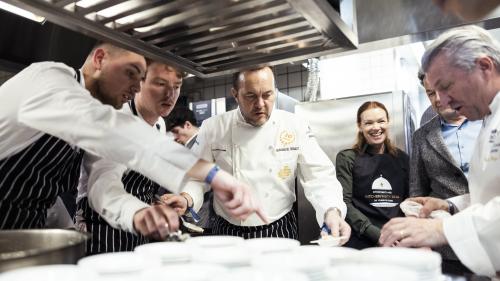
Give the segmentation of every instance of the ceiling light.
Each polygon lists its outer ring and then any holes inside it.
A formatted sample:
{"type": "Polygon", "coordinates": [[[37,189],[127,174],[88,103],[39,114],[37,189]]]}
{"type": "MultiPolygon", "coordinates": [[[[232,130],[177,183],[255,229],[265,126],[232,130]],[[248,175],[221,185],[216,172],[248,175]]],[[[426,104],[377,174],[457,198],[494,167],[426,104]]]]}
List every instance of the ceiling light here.
{"type": "Polygon", "coordinates": [[[6,3],[2,1],[0,1],[0,9],[7,11],[26,18],[40,23],[43,24],[45,21],[45,17],[39,16],[32,13],[26,10],[17,7],[6,3]]]}

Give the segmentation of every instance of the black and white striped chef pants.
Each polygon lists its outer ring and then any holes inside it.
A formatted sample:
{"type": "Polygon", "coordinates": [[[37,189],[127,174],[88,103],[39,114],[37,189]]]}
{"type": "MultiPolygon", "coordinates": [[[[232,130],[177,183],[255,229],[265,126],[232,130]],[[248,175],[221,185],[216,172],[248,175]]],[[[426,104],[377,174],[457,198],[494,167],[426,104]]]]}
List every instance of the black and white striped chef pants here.
{"type": "Polygon", "coordinates": [[[216,216],[212,229],[213,235],[226,235],[243,237],[244,239],[255,238],[276,237],[298,239],[298,231],[296,217],[292,209],[291,211],[279,219],[268,225],[252,226],[240,226],[234,225],[219,216],[216,216]]]}

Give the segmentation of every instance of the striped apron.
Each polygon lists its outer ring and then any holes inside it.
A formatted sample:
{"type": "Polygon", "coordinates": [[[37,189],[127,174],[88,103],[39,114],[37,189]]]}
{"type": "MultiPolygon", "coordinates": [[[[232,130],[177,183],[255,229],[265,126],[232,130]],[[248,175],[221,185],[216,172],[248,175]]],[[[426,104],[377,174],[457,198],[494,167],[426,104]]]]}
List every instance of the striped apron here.
{"type": "MultiPolygon", "coordinates": [[[[78,185],[81,161],[83,156],[83,151],[70,145],[57,137],[46,134],[21,151],[0,161],[0,229],[19,229],[42,228],[45,224],[47,211],[55,202],[59,194],[69,191],[75,192],[78,185]]],[[[75,78],[80,82],[80,73],[77,69],[75,78]]]]}
{"type": "Polygon", "coordinates": [[[296,217],[292,209],[291,211],[269,225],[251,226],[240,226],[234,225],[219,216],[216,217],[212,227],[212,235],[227,235],[243,237],[244,239],[272,237],[289,238],[298,240],[298,231],[296,217]]]}
{"type": "MultiPolygon", "coordinates": [[[[135,247],[149,242],[149,240],[140,234],[136,235],[119,229],[114,228],[107,223],[102,217],[91,208],[88,202],[88,198],[84,197],[78,203],[78,209],[77,213],[81,213],[85,221],[87,232],[92,236],[87,242],[87,255],[91,255],[108,252],[133,251],[135,247]]],[[[147,204],[151,204],[154,196],[160,187],[158,184],[139,173],[129,169],[122,177],[122,182],[126,191],[147,204]]],[[[132,100],[130,106],[133,113],[137,116],[135,105],[132,100]]]]}

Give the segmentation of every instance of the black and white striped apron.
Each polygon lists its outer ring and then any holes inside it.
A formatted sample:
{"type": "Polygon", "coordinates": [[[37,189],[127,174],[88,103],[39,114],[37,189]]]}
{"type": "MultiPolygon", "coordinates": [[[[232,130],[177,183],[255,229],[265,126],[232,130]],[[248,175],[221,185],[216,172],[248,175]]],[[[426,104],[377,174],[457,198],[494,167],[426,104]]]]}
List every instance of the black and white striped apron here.
{"type": "Polygon", "coordinates": [[[298,240],[298,231],[296,217],[292,209],[291,211],[279,219],[268,225],[252,226],[240,226],[234,225],[219,216],[216,216],[212,229],[212,235],[227,235],[243,237],[244,239],[274,237],[289,238],[298,240]]]}
{"type": "MultiPolygon", "coordinates": [[[[76,190],[79,178],[81,161],[83,156],[83,151],[70,145],[64,141],[49,134],[45,134],[37,140],[21,151],[0,161],[0,229],[19,229],[42,228],[45,224],[47,209],[53,205],[60,193],[76,190]]],[[[80,81],[80,73],[77,69],[77,80],[80,81]]]]}
{"type": "MultiPolygon", "coordinates": [[[[78,203],[78,213],[82,213],[87,228],[87,232],[91,234],[91,238],[87,241],[87,255],[91,255],[108,252],[133,251],[135,247],[149,242],[149,240],[140,234],[136,235],[122,230],[113,228],[97,213],[92,209],[88,203],[88,198],[84,197],[78,203]]],[[[154,196],[160,187],[157,183],[138,173],[132,170],[128,170],[122,177],[122,182],[126,191],[147,204],[151,204],[154,196]]],[[[137,115],[133,100],[130,104],[132,112],[137,115]]]]}

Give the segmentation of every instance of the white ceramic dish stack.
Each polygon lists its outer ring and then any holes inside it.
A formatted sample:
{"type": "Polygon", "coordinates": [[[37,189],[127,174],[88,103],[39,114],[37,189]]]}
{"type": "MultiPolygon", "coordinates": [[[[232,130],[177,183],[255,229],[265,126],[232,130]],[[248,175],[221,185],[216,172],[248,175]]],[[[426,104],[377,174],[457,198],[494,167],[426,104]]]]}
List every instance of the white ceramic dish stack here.
{"type": "Polygon", "coordinates": [[[327,247],[321,247],[313,245],[309,245],[305,246],[301,246],[294,250],[300,255],[304,254],[309,255],[314,255],[322,258],[329,261],[329,266],[336,266],[348,264],[355,264],[359,262],[359,255],[360,251],[352,248],[342,247],[335,247],[331,248],[327,247]]]}
{"type": "Polygon", "coordinates": [[[186,244],[196,246],[202,248],[215,248],[232,247],[240,245],[244,242],[244,239],[240,237],[230,236],[200,236],[196,237],[190,238],[185,241],[186,244]]]}
{"type": "Polygon", "coordinates": [[[439,281],[443,280],[443,275],[441,269],[441,256],[437,253],[428,250],[392,247],[383,247],[379,248],[370,248],[360,251],[360,263],[365,264],[376,265],[374,264],[394,266],[414,271],[417,275],[417,281],[439,281]]]}
{"type": "Polygon", "coordinates": [[[98,276],[100,280],[137,280],[146,268],[157,265],[151,263],[142,256],[132,252],[118,252],[114,253],[108,253],[95,255],[83,258],[78,261],[77,265],[83,269],[95,272],[98,276]]]}
{"type": "Polygon", "coordinates": [[[253,255],[264,254],[286,252],[292,251],[300,247],[300,242],[296,240],[292,239],[282,238],[256,238],[254,239],[248,239],[243,242],[243,247],[249,250],[253,255]]]}
{"type": "Polygon", "coordinates": [[[329,265],[329,260],[319,256],[310,254],[303,254],[293,251],[294,252],[278,253],[274,253],[257,256],[252,259],[252,267],[260,270],[282,272],[297,271],[306,275],[310,281],[321,281],[326,280],[325,271],[329,265]]]}
{"type": "Polygon", "coordinates": [[[308,277],[304,274],[296,271],[286,271],[288,272],[278,271],[262,270],[251,268],[243,268],[230,271],[227,273],[216,277],[212,280],[223,281],[309,281],[308,277]]]}
{"type": "Polygon", "coordinates": [[[193,255],[197,254],[197,248],[191,245],[185,243],[179,242],[159,242],[155,243],[151,243],[142,245],[135,248],[134,252],[155,263],[159,265],[170,265],[178,263],[185,263],[189,262],[193,259],[193,255]]]}
{"type": "Polygon", "coordinates": [[[419,281],[417,274],[414,271],[396,266],[385,265],[361,264],[351,264],[349,265],[340,265],[326,270],[326,275],[328,280],[343,281],[362,281],[366,280],[373,281],[419,281]]]}
{"type": "Polygon", "coordinates": [[[219,276],[227,273],[229,270],[221,266],[214,265],[198,264],[188,264],[182,265],[178,264],[178,265],[155,267],[149,268],[145,270],[139,280],[164,280],[187,281],[205,281],[216,280],[219,276]]]}
{"type": "Polygon", "coordinates": [[[0,274],[0,281],[26,281],[30,280],[43,281],[59,281],[63,280],[68,281],[84,281],[95,280],[99,277],[92,271],[83,269],[75,265],[49,265],[29,267],[12,270],[0,274]]]}
{"type": "Polygon", "coordinates": [[[223,266],[229,268],[236,268],[240,267],[249,266],[251,261],[252,256],[240,246],[241,247],[232,247],[210,248],[202,248],[193,258],[193,262],[196,263],[213,264],[223,266]]]}

